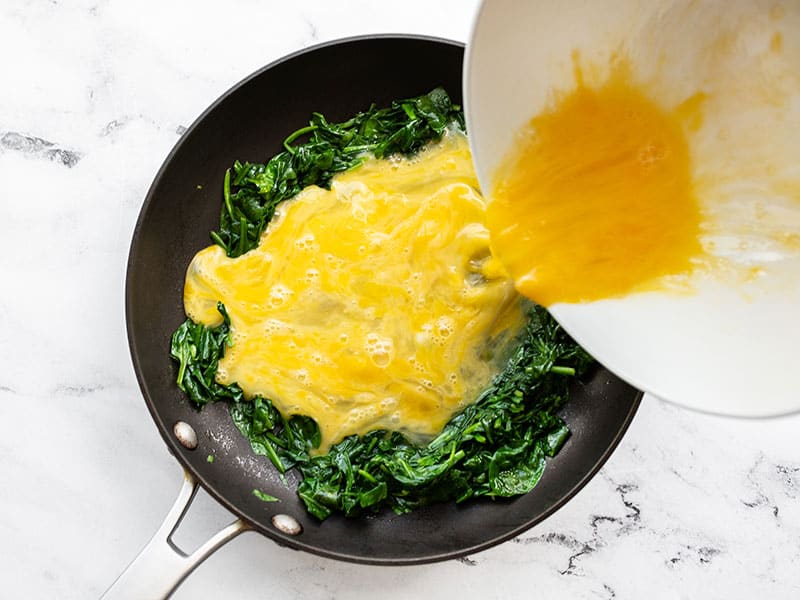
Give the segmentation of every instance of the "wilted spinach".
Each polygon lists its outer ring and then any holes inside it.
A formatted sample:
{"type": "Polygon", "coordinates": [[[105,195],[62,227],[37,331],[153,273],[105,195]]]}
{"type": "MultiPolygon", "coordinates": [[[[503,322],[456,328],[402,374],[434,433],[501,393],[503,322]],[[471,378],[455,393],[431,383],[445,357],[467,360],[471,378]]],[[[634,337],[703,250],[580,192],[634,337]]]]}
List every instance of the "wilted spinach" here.
{"type": "MultiPolygon", "coordinates": [[[[216,368],[230,342],[230,321],[223,305],[217,304],[224,323],[211,329],[187,319],[172,336],[171,355],[178,363],[177,383],[198,407],[214,401],[227,401],[232,419],[257,454],[266,455],[281,473],[295,467],[303,476],[297,491],[311,513],[322,520],[337,511],[352,516],[388,507],[400,514],[430,503],[451,500],[459,502],[478,496],[505,497],[526,493],[534,487],[543,473],[546,457],[554,456],[569,436],[569,429],[556,412],[567,401],[569,383],[587,370],[593,362],[542,307],[531,306],[524,338],[502,371],[476,402],[454,417],[437,437],[425,446],[416,446],[398,432],[376,431],[344,439],[324,455],[313,455],[321,440],[316,421],[306,416],[283,417],[267,398],[245,399],[238,385],[223,386],[215,380],[216,368]]],[[[439,139],[449,125],[464,129],[463,113],[439,87],[428,94],[394,103],[388,108],[371,108],[340,124],[328,123],[324,116],[315,112],[309,124],[286,138],[284,150],[265,164],[237,163],[225,175],[220,230],[210,235],[233,258],[255,247],[277,204],[310,185],[328,186],[333,175],[359,164],[366,157],[415,152],[431,140],[439,139]],[[293,146],[300,137],[309,135],[307,142],[293,146]]]]}
{"type": "Polygon", "coordinates": [[[441,87],[427,94],[404,100],[394,101],[387,109],[373,106],[342,123],[329,123],[321,113],[313,113],[309,125],[292,133],[284,142],[285,149],[264,164],[236,161],[225,174],[219,231],[210,233],[212,240],[223,248],[229,257],[236,257],[257,246],[262,232],[274,213],[275,207],[282,201],[292,197],[310,184],[328,188],[332,176],[357,165],[368,156],[382,157],[397,153],[406,154],[413,153],[432,140],[439,139],[447,127],[453,124],[464,130],[464,114],[441,87]],[[295,145],[296,141],[306,136],[308,141],[295,145]]]}
{"type": "Polygon", "coordinates": [[[257,454],[266,455],[281,473],[295,467],[304,476],[297,490],[310,512],[322,520],[338,510],[349,516],[388,507],[400,514],[433,502],[449,500],[461,501],[478,496],[505,497],[527,493],[537,484],[545,467],[545,458],[554,456],[569,436],[569,429],[556,412],[567,401],[569,383],[590,367],[594,360],[564,332],[544,308],[531,306],[524,339],[501,372],[478,400],[453,418],[436,438],[424,446],[416,446],[398,432],[374,431],[362,436],[351,436],[338,443],[326,455],[311,455],[320,442],[319,430],[313,419],[304,416],[284,417],[267,398],[244,399],[239,386],[222,386],[213,379],[216,366],[227,346],[227,322],[214,329],[187,322],[180,326],[204,330],[196,336],[209,342],[207,346],[197,345],[191,336],[179,335],[181,328],[173,338],[172,357],[191,355],[188,366],[178,371],[184,378],[178,382],[199,406],[219,399],[228,402],[232,419],[257,454]],[[187,343],[207,351],[184,350],[187,343]],[[199,399],[190,390],[199,390],[199,399]]]}

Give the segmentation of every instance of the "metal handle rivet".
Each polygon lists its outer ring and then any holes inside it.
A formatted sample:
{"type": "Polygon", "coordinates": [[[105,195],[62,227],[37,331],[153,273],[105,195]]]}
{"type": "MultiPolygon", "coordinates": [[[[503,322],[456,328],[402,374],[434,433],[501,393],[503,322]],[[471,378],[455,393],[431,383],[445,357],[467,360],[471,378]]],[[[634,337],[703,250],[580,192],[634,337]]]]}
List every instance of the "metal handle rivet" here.
{"type": "Polygon", "coordinates": [[[286,514],[277,514],[272,517],[272,523],[274,527],[280,531],[289,535],[296,536],[302,532],[302,525],[293,517],[286,514]]]}
{"type": "Polygon", "coordinates": [[[198,440],[197,435],[193,427],[184,421],[179,421],[174,424],[173,430],[174,434],[180,443],[186,448],[193,451],[198,445],[198,440]]]}

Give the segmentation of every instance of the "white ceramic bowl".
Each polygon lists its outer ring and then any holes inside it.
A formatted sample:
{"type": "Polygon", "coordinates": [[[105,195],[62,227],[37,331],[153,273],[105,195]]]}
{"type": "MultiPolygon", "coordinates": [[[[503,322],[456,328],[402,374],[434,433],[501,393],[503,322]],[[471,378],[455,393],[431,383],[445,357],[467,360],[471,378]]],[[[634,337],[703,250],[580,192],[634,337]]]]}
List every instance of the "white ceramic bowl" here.
{"type": "Polygon", "coordinates": [[[690,293],[649,292],[633,294],[621,299],[551,306],[554,315],[572,335],[612,371],[633,384],[660,397],[700,410],[738,416],[769,416],[800,410],[800,190],[800,25],[800,0],[570,0],[548,1],[486,0],[480,9],[467,51],[464,83],[466,120],[481,187],[488,192],[497,166],[513,145],[516,132],[546,106],[554,91],[574,88],[573,52],[593,64],[598,86],[604,77],[603,67],[614,52],[628,57],[634,78],[661,105],[671,108],[698,91],[706,95],[702,127],[687,134],[695,181],[707,182],[696,189],[704,216],[702,245],[722,266],[715,272],[692,276],[690,293]]]}

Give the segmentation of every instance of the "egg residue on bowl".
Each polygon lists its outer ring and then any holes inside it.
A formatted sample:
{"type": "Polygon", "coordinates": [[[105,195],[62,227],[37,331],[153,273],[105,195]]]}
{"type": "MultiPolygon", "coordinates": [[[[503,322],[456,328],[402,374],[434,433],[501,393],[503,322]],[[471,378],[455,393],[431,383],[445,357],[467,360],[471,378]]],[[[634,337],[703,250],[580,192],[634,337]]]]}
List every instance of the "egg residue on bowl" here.
{"type": "Polygon", "coordinates": [[[284,415],[307,415],[320,425],[322,452],[345,437],[379,429],[400,431],[419,442],[436,435],[454,414],[475,400],[504,365],[526,321],[522,298],[515,292],[513,282],[490,251],[484,201],[479,192],[465,135],[452,131],[413,158],[369,159],[359,167],[335,176],[328,191],[313,185],[279,206],[257,248],[233,260],[217,245],[198,252],[187,270],[184,292],[185,313],[196,322],[215,327],[222,321],[215,304],[221,300],[230,315],[233,344],[220,362],[216,378],[222,384],[238,383],[247,397],[268,397],[284,415]]]}

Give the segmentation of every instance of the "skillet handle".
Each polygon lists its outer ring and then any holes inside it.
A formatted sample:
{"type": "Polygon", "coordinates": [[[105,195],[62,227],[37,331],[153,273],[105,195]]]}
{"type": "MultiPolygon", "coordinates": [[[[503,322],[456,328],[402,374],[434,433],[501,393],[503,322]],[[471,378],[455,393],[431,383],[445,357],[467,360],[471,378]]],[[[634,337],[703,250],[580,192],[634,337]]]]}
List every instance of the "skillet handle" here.
{"type": "Polygon", "coordinates": [[[171,538],[187,511],[197,491],[197,482],[189,472],[184,471],[185,479],[177,499],[157,531],[145,547],[103,595],[100,600],[134,600],[168,598],[194,569],[220,547],[250,527],[242,520],[238,519],[214,535],[191,554],[187,554],[177,547],[171,538]]]}

